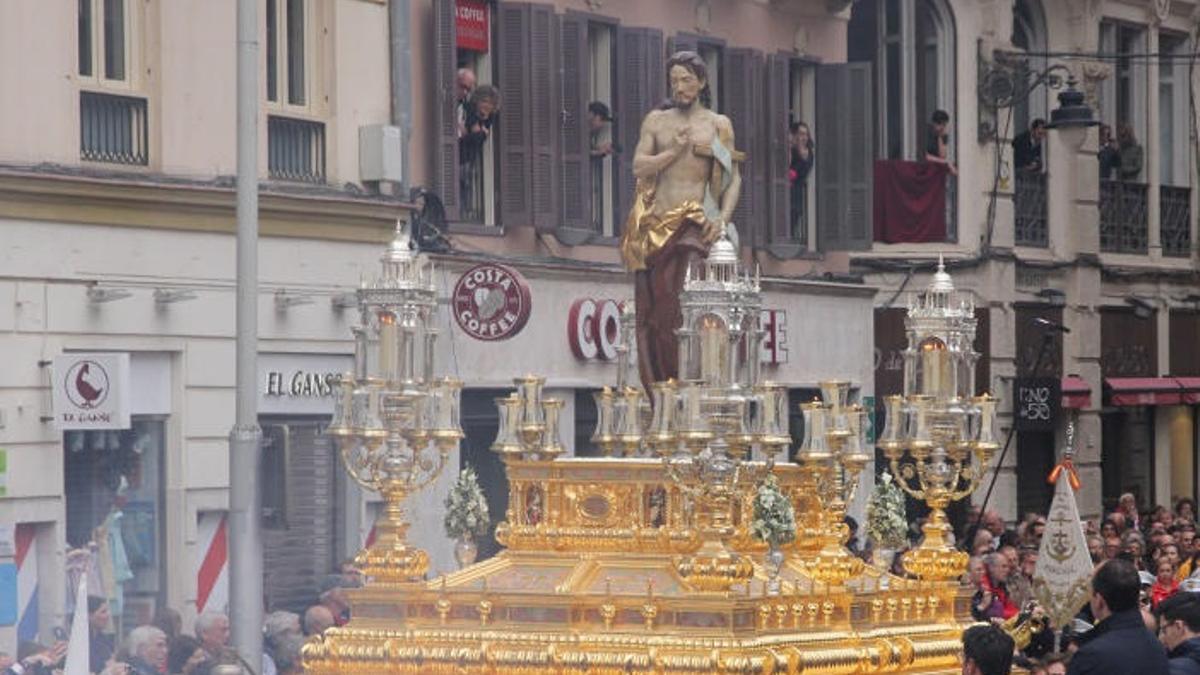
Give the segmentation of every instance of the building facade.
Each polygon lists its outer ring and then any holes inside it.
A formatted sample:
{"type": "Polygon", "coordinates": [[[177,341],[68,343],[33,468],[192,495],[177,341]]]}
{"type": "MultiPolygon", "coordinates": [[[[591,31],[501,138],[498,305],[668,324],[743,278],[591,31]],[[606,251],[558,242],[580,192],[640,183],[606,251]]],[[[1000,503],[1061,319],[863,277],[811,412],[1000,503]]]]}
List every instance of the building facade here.
{"type": "MultiPolygon", "coordinates": [[[[332,408],[330,380],[352,364],[353,291],[374,269],[398,217],[444,225],[450,245],[437,254],[443,326],[436,354],[440,370],[464,379],[464,448],[452,468],[478,467],[498,521],[504,513],[501,467],[488,450],[497,423],[493,400],[525,372],[545,375],[549,393],[566,400],[564,441],[575,454],[591,453],[592,391],[614,381],[612,314],[633,291],[615,247],[632,187],[628,165],[641,117],[665,95],[661,66],[668,47],[695,46],[709,63],[715,107],[733,117],[749,180],[737,220],[747,261],[761,264],[765,300],[763,369],[805,401],[823,378],[848,378],[862,398],[874,395],[870,332],[875,289],[849,277],[846,253],[815,253],[817,202],[791,213],[787,169],[772,168],[766,157],[786,158],[787,120],[813,119],[819,64],[845,61],[844,10],[823,3],[562,3],[556,6],[438,2],[389,3],[372,0],[262,0],[260,14],[260,231],[259,384],[267,601],[271,608],[303,610],[322,576],[371,539],[376,500],[347,481],[322,430],[332,408]],[[476,166],[462,169],[455,134],[438,136],[459,67],[471,67],[502,92],[501,114],[476,166]],[[522,277],[530,299],[523,327],[496,341],[480,315],[464,316],[455,299],[481,302],[470,283],[481,266],[522,277]],[[595,138],[620,149],[610,156],[567,164],[568,135],[580,143],[579,160],[595,138]],[[613,122],[592,134],[577,115],[593,101],[607,102],[613,122]],[[422,186],[441,195],[449,220],[443,224],[433,206],[408,203],[408,188],[422,186]],[[407,53],[389,50],[398,35],[411,41],[407,53]]],[[[234,417],[234,326],[235,17],[231,6],[202,2],[81,1],[0,8],[0,82],[21,104],[0,110],[0,324],[10,364],[0,374],[0,525],[0,563],[18,568],[14,623],[0,623],[0,650],[14,652],[18,639],[48,639],[68,616],[76,582],[91,571],[89,591],[110,596],[124,630],[171,606],[190,621],[199,611],[224,609],[228,596],[225,514],[229,501],[228,436],[234,417]],[[82,391],[119,398],[128,417],[80,429],[64,423],[58,397],[82,391]],[[113,361],[128,363],[105,380],[76,364],[113,361]]],[[[413,538],[432,553],[435,570],[453,569],[453,545],[441,532],[441,502],[455,473],[452,469],[413,502],[413,538]]],[[[836,190],[849,195],[848,172],[836,190]]]]}

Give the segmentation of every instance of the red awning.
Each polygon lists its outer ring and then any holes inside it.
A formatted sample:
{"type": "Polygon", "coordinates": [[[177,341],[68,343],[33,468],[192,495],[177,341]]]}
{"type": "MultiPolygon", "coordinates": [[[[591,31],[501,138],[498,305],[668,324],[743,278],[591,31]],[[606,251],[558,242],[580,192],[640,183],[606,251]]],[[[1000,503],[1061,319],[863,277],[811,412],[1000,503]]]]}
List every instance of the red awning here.
{"type": "Polygon", "coordinates": [[[1083,378],[1076,376],[1067,376],[1062,379],[1061,387],[1062,399],[1062,407],[1066,408],[1081,409],[1086,408],[1090,403],[1091,388],[1083,378]]]}
{"type": "Polygon", "coordinates": [[[1200,377],[1176,377],[1175,379],[1179,382],[1182,392],[1182,399],[1183,403],[1191,405],[1196,405],[1200,404],[1200,377]]]}
{"type": "Polygon", "coordinates": [[[1182,390],[1179,383],[1175,378],[1167,377],[1145,378],[1105,378],[1105,384],[1109,391],[1109,400],[1112,405],[1125,406],[1175,405],[1182,403],[1182,390]]]}

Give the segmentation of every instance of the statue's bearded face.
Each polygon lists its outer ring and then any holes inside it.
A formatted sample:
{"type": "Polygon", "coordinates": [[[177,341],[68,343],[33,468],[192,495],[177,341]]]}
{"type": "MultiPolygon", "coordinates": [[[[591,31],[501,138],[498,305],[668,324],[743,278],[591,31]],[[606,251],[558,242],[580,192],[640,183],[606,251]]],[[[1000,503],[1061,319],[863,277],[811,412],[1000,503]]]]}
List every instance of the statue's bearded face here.
{"type": "Polygon", "coordinates": [[[681,65],[675,65],[670,69],[669,76],[672,100],[676,107],[682,108],[691,106],[697,100],[706,83],[687,68],[681,65]]]}

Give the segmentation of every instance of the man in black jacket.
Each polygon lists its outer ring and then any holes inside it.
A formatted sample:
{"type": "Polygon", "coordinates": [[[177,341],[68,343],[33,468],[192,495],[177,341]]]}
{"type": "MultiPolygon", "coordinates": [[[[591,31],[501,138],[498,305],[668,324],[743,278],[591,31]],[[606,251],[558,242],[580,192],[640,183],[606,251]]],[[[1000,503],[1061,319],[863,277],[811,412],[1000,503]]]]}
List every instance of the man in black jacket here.
{"type": "Polygon", "coordinates": [[[1089,605],[1097,622],[1094,628],[1080,637],[1080,648],[1069,664],[1068,675],[1123,675],[1133,673],[1144,675],[1167,675],[1169,671],[1165,650],[1145,626],[1138,607],[1140,583],[1136,567],[1127,560],[1117,558],[1104,563],[1093,573],[1089,605]]]}
{"type": "Polygon", "coordinates": [[[1044,119],[1039,118],[1032,121],[1029,129],[1017,135],[1012,142],[1015,170],[1036,173],[1043,171],[1042,158],[1042,143],[1046,135],[1046,123],[1044,119]]]}
{"type": "Polygon", "coordinates": [[[1168,650],[1170,675],[1200,675],[1200,595],[1190,592],[1180,592],[1162,601],[1158,608],[1159,618],[1159,638],[1168,650]]]}

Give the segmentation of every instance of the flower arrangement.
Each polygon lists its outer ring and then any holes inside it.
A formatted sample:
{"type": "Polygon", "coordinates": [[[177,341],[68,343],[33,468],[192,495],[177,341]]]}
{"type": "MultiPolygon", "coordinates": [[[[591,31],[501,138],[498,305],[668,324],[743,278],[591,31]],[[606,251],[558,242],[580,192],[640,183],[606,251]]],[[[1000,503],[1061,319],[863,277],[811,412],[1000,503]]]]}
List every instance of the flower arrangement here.
{"type": "Polygon", "coordinates": [[[446,509],[443,524],[448,537],[455,539],[484,534],[488,529],[490,522],[489,510],[482,490],[478,482],[475,472],[470,468],[463,468],[443,503],[446,509]]]}
{"type": "Polygon", "coordinates": [[[754,537],[769,544],[773,547],[793,541],[796,533],[796,525],[793,505],[780,489],[776,478],[773,474],[767,476],[758,486],[753,502],[753,521],[751,525],[751,531],[754,537]]]}
{"type": "Polygon", "coordinates": [[[865,530],[877,547],[890,548],[900,548],[906,544],[908,528],[904,495],[889,473],[884,472],[871,494],[866,508],[866,519],[865,530]]]}

